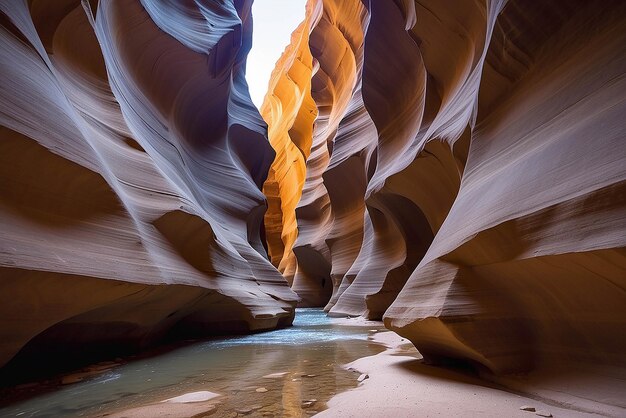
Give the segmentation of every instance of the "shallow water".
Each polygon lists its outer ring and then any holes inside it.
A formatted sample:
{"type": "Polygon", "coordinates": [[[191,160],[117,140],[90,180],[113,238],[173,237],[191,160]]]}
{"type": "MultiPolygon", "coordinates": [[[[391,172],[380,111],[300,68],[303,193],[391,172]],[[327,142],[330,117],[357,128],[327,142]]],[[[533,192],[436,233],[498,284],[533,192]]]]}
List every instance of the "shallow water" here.
{"type": "Polygon", "coordinates": [[[383,348],[366,340],[370,329],[383,327],[351,327],[335,325],[320,309],[298,309],[293,327],[280,330],[245,336],[225,338],[195,343],[158,355],[133,361],[113,368],[91,379],[60,387],[56,390],[1,409],[0,416],[49,417],[101,416],[105,414],[155,402],[190,392],[209,391],[223,395],[211,417],[244,415],[249,416],[308,416],[325,408],[325,402],[336,393],[356,386],[358,374],[344,369],[342,365],[358,358],[380,352],[383,348]],[[269,374],[285,372],[281,378],[264,378],[269,374]],[[264,394],[255,391],[260,387],[268,389],[264,394]]]}

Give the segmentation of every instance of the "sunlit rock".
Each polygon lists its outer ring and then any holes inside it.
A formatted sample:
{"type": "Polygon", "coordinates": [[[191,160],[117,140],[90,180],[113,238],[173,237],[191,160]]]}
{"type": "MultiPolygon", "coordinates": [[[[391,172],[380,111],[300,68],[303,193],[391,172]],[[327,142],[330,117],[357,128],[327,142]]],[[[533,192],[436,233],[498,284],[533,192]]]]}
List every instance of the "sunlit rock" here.
{"type": "Polygon", "coordinates": [[[268,138],[276,154],[263,187],[263,191],[268,201],[268,209],[265,215],[265,228],[268,250],[272,262],[291,285],[296,269],[296,260],[292,249],[298,233],[297,229],[295,209],[300,199],[306,175],[306,163],[311,151],[313,123],[317,115],[317,107],[311,96],[311,80],[313,69],[313,60],[309,47],[309,37],[312,15],[312,9],[308,7],[305,19],[293,33],[291,42],[277,63],[270,79],[270,84],[261,109],[261,114],[268,125],[268,138]]]}

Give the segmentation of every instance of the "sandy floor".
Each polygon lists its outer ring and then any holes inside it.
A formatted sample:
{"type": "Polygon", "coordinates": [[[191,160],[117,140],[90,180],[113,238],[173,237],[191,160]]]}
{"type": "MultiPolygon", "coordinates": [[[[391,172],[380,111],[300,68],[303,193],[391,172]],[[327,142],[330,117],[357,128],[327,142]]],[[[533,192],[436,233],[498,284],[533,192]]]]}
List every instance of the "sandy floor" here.
{"type": "MultiPolygon", "coordinates": [[[[421,356],[410,343],[392,332],[373,333],[372,339],[386,345],[389,349],[377,355],[360,359],[346,366],[368,375],[358,388],[339,394],[332,398],[328,404],[329,409],[315,416],[324,417],[474,417],[512,417],[529,418],[539,416],[535,413],[519,410],[524,406],[532,406],[539,412],[546,412],[555,417],[585,417],[598,415],[565,408],[562,404],[548,404],[546,400],[541,401],[509,392],[482,380],[459,372],[427,365],[420,362],[421,356]]],[[[607,408],[601,415],[625,416],[619,413],[625,410],[607,408]]],[[[342,323],[357,325],[358,319],[343,319],[342,323]]]]}

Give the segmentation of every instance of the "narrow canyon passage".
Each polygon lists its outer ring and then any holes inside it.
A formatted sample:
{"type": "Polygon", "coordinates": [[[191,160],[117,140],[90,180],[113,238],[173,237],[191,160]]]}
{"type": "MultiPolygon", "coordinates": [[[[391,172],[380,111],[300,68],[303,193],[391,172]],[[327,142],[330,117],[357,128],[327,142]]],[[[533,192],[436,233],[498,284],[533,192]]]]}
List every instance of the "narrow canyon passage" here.
{"type": "Polygon", "coordinates": [[[318,413],[334,416],[626,416],[626,119],[626,1],[615,0],[0,0],[0,398],[1,416],[305,416],[318,413]]]}

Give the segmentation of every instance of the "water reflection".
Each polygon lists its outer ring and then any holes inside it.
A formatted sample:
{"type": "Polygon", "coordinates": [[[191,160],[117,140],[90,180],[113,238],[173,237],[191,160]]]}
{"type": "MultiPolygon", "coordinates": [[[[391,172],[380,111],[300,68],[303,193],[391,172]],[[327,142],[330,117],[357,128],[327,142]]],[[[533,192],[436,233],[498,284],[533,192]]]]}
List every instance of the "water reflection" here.
{"type": "Polygon", "coordinates": [[[333,325],[320,309],[298,309],[293,328],[246,336],[212,340],[188,345],[160,355],[131,362],[107,371],[93,379],[62,387],[58,390],[0,410],[0,416],[38,417],[79,416],[98,416],[177,396],[183,393],[199,391],[209,391],[224,394],[212,416],[307,416],[323,409],[327,400],[334,394],[355,386],[358,375],[343,369],[342,365],[355,359],[380,352],[382,348],[367,341],[368,328],[333,325]]]}

